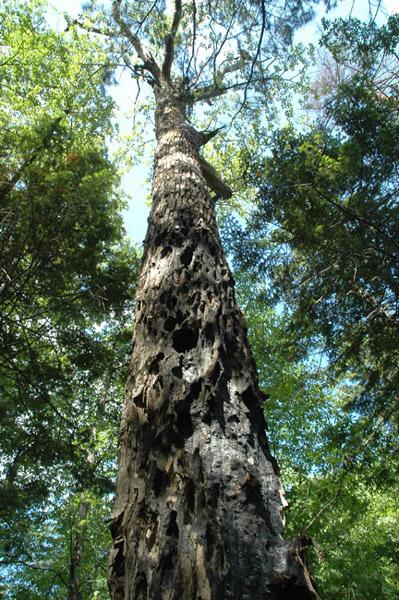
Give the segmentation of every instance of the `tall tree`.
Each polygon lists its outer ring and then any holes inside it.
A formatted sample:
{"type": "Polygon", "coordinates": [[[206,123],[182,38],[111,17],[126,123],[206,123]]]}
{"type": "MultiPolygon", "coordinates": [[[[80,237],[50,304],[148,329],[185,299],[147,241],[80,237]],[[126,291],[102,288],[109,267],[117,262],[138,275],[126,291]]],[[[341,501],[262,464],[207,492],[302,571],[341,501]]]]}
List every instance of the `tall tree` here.
{"type": "Polygon", "coordinates": [[[159,1],[136,4],[114,0],[109,17],[92,3],[92,18],[69,24],[106,34],[135,76],[144,78],[152,89],[155,106],[156,149],[151,211],[137,293],[134,337],[125,404],[121,424],[118,481],[111,528],[114,540],[109,566],[109,583],[113,600],[122,599],[317,598],[303,558],[302,541],[284,542],[282,517],[283,501],[277,466],[270,453],[266,439],[262,395],[259,391],[255,366],[247,340],[244,320],[235,299],[233,280],[223,252],[215,221],[215,199],[231,197],[232,191],[199,152],[218,131],[197,131],[190,122],[190,113],[199,102],[215,103],[233,89],[237,94],[237,104],[232,103],[232,114],[254,112],[276,76],[271,57],[289,48],[294,28],[310,19],[312,2],[187,2],[175,1],[172,5],[159,1]]]}

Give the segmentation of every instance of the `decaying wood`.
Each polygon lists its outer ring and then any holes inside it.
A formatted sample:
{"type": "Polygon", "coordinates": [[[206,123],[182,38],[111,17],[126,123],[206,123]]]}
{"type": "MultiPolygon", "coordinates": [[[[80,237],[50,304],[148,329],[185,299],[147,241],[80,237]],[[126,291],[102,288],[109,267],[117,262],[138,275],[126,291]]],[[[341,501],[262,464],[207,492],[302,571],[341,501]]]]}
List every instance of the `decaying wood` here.
{"type": "Polygon", "coordinates": [[[113,600],[313,600],[317,598],[299,548],[283,540],[282,513],[284,502],[276,464],[269,451],[255,366],[247,339],[245,322],[235,299],[233,278],[226,262],[216,226],[214,207],[206,186],[219,193],[220,183],[210,185],[204,173],[204,162],[200,157],[201,135],[188,125],[179,98],[161,88],[156,89],[157,151],[155,161],[152,206],[137,294],[134,339],[120,433],[119,470],[116,497],[111,528],[114,540],[109,563],[109,583],[113,600]]]}

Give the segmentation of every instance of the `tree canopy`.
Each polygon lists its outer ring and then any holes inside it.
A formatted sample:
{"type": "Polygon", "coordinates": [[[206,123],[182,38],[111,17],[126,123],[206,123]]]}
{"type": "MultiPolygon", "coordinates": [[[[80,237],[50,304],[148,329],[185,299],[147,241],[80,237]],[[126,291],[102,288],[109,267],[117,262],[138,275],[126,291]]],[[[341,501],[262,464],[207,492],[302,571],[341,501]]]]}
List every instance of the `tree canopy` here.
{"type": "MultiPolygon", "coordinates": [[[[270,156],[254,168],[253,175],[260,189],[260,202],[247,230],[265,233],[270,241],[262,262],[272,282],[271,292],[277,299],[285,298],[292,312],[292,322],[299,340],[309,340],[313,347],[327,353],[335,372],[349,374],[356,385],[356,411],[379,423],[379,418],[390,420],[396,414],[397,364],[397,264],[398,260],[397,211],[397,148],[394,142],[398,119],[395,79],[398,18],[393,15],[382,28],[351,21],[348,25],[341,21],[330,27],[323,39],[342,69],[347,68],[338,82],[328,82],[322,115],[315,124],[300,133],[289,127],[275,133],[270,156]],[[368,41],[364,51],[362,41],[365,37],[368,41]]],[[[252,245],[255,252],[263,243],[260,236],[252,245]]]]}

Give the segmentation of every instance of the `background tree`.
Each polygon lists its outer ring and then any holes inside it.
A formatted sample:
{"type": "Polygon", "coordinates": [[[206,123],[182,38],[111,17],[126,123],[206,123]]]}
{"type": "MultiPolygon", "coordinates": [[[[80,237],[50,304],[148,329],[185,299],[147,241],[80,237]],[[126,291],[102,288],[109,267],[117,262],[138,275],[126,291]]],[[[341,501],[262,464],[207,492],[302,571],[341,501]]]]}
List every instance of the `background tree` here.
{"type": "Polygon", "coordinates": [[[47,26],[40,3],[11,2],[2,13],[0,25],[2,38],[0,132],[2,150],[0,192],[1,241],[0,256],[0,295],[1,487],[0,500],[2,536],[1,557],[4,596],[12,598],[65,597],[66,588],[70,588],[69,598],[94,597],[105,552],[89,564],[83,546],[94,534],[95,520],[88,525],[82,511],[87,513],[91,504],[97,508],[97,524],[112,487],[114,463],[110,449],[114,447],[118,408],[117,391],[123,386],[120,372],[126,358],[131,326],[126,324],[126,315],[131,311],[138,258],[136,250],[125,241],[120,213],[123,203],[118,187],[117,166],[107,156],[105,142],[111,131],[112,102],[104,90],[104,67],[106,56],[98,44],[84,37],[53,33],[47,26]]]}
{"type": "Polygon", "coordinates": [[[396,185],[397,181],[397,149],[392,141],[397,123],[398,109],[394,82],[394,50],[398,44],[396,15],[382,28],[351,21],[348,26],[339,21],[324,37],[332,51],[345,53],[345,40],[350,42],[352,72],[327,99],[323,119],[308,131],[297,133],[288,128],[276,134],[271,156],[261,168],[265,175],[261,204],[252,221],[251,229],[268,231],[275,250],[267,254],[268,276],[272,277],[274,293],[286,298],[292,310],[292,321],[302,334],[301,339],[312,339],[314,347],[327,352],[336,374],[350,375],[356,385],[353,409],[366,418],[364,425],[371,428],[365,436],[389,423],[394,434],[397,411],[396,401],[397,389],[396,322],[398,294],[396,276],[398,258],[396,185]],[[357,42],[358,69],[354,65],[355,41],[357,42]],[[381,71],[389,84],[382,90],[381,71]],[[363,40],[370,40],[364,49],[363,40]]]}
{"type": "Polygon", "coordinates": [[[235,272],[240,303],[245,313],[251,343],[258,368],[261,389],[270,396],[265,404],[269,440],[273,451],[282,469],[282,480],[288,502],[286,532],[288,536],[303,532],[311,533],[314,545],[309,555],[312,573],[316,579],[320,596],[329,599],[347,597],[372,599],[376,597],[395,598],[398,592],[396,537],[398,508],[397,503],[396,462],[392,461],[381,478],[381,462],[384,458],[385,447],[382,441],[369,452],[366,460],[359,460],[359,425],[344,408],[349,394],[348,386],[331,380],[327,364],[316,355],[311,358],[301,357],[292,345],[292,326],[289,309],[283,312],[281,303],[277,311],[273,309],[262,284],[256,286],[253,276],[235,272]]]}

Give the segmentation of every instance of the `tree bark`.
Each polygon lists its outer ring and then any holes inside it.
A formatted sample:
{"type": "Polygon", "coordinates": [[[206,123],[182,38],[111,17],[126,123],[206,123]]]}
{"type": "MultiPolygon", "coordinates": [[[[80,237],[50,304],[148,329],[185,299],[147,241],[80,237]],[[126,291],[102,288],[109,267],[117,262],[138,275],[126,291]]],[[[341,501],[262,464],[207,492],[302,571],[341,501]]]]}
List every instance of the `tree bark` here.
{"type": "Polygon", "coordinates": [[[201,135],[188,125],[178,94],[167,85],[156,88],[156,131],[157,139],[151,212],[138,288],[133,346],[120,433],[119,466],[116,497],[111,526],[113,541],[109,564],[109,583],[112,600],[208,600],[313,599],[317,598],[307,571],[300,541],[284,542],[282,515],[284,501],[276,464],[268,449],[262,406],[263,398],[258,387],[256,369],[247,339],[244,319],[235,299],[233,279],[226,261],[216,226],[214,206],[201,171],[200,155],[201,135]]]}

